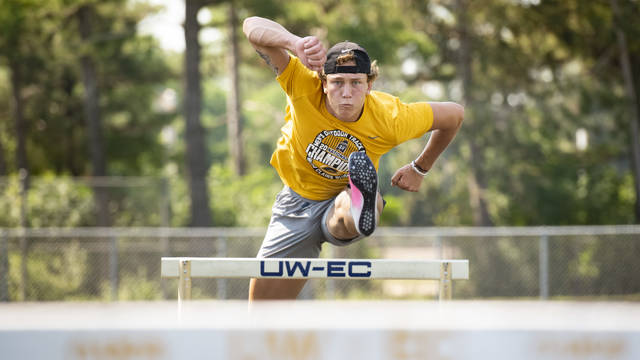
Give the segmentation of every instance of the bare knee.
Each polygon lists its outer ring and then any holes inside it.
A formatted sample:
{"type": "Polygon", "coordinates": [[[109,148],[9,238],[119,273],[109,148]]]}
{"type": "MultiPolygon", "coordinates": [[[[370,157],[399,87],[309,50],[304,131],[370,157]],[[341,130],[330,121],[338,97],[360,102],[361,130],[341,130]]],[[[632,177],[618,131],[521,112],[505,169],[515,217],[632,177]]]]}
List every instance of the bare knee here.
{"type": "MultiPolygon", "coordinates": [[[[355,222],[351,214],[351,190],[347,188],[337,196],[334,202],[333,208],[329,210],[326,226],[330,234],[336,238],[342,240],[349,240],[359,236],[355,222]]],[[[376,225],[379,221],[379,215],[383,209],[383,199],[378,191],[376,207],[378,211],[376,213],[376,225]]]]}

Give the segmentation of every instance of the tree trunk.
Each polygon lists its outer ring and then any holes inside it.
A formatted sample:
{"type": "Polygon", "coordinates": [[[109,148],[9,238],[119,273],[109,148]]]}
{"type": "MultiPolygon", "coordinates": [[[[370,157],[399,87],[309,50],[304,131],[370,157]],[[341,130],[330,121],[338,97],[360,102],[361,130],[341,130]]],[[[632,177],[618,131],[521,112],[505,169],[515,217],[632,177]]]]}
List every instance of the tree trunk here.
{"type": "MultiPolygon", "coordinates": [[[[470,149],[469,162],[471,169],[468,184],[470,205],[473,213],[473,224],[476,226],[492,226],[493,224],[489,215],[484,194],[487,188],[484,178],[482,169],[483,161],[482,151],[476,141],[475,136],[469,136],[468,138],[470,149]]],[[[458,29],[460,40],[459,60],[458,69],[462,79],[462,83],[464,100],[464,105],[473,108],[474,100],[472,92],[473,82],[472,78],[471,41],[468,28],[468,0],[457,0],[456,3],[458,22],[458,29]]],[[[467,133],[478,133],[479,123],[473,119],[467,119],[463,128],[467,128],[467,133]]]]}
{"type": "MultiPolygon", "coordinates": [[[[14,59],[10,60],[12,90],[14,107],[15,132],[17,140],[16,159],[16,170],[19,171],[22,169],[28,173],[29,168],[26,150],[26,135],[27,130],[26,121],[24,118],[24,103],[22,97],[22,76],[21,65],[18,60],[14,59]]],[[[29,186],[29,179],[28,176],[25,181],[26,190],[29,186]]]]}
{"type": "Polygon", "coordinates": [[[616,31],[617,42],[619,51],[619,58],[624,82],[624,86],[627,99],[629,115],[630,113],[629,129],[631,140],[631,168],[633,172],[636,198],[635,207],[635,222],[640,224],[640,146],[639,131],[640,115],[638,99],[634,84],[632,71],[625,33],[620,25],[621,21],[621,12],[616,0],[610,0],[614,15],[614,24],[616,31]]]}
{"type": "MultiPolygon", "coordinates": [[[[88,5],[80,8],[77,13],[80,33],[84,50],[80,57],[83,74],[84,97],[83,102],[89,152],[91,161],[92,177],[102,177],[107,175],[104,151],[101,118],[99,103],[99,92],[97,80],[97,74],[91,48],[93,8],[88,5]]],[[[89,252],[88,260],[92,265],[87,274],[87,286],[90,292],[98,294],[102,291],[101,286],[105,281],[110,280],[112,288],[117,288],[117,280],[110,279],[109,260],[113,259],[113,253],[107,254],[98,250],[97,252],[89,252]]],[[[108,205],[108,189],[95,183],[91,182],[95,204],[96,216],[96,226],[107,227],[111,225],[111,220],[108,205]]]]}
{"type": "MultiPolygon", "coordinates": [[[[22,88],[23,82],[20,62],[16,58],[10,59],[11,79],[14,102],[14,106],[15,128],[17,140],[16,159],[16,164],[20,182],[20,227],[24,228],[28,226],[27,213],[27,206],[26,202],[30,179],[29,178],[28,163],[26,151],[26,125],[24,117],[24,105],[22,97],[22,88]]],[[[19,245],[21,258],[20,265],[20,281],[18,285],[17,298],[20,302],[27,299],[27,291],[29,280],[27,265],[30,244],[29,239],[25,236],[19,237],[19,245]]]]}
{"type": "MultiPolygon", "coordinates": [[[[83,131],[82,122],[77,120],[75,115],[76,109],[75,105],[66,101],[64,113],[68,120],[65,125],[65,132],[64,145],[63,143],[65,156],[61,166],[63,170],[61,171],[67,170],[72,176],[77,177],[84,175],[82,162],[79,158],[77,154],[81,153],[80,149],[85,145],[83,144],[78,144],[76,139],[76,133],[78,130],[83,131]]],[[[62,88],[67,98],[72,100],[74,89],[77,84],[74,78],[66,68],[63,75],[62,88]]]]}
{"type": "Polygon", "coordinates": [[[1,138],[0,141],[0,177],[6,176],[8,173],[6,161],[5,156],[4,149],[1,138]]]}
{"type": "MultiPolygon", "coordinates": [[[[81,61],[83,73],[84,95],[84,104],[85,118],[89,141],[88,145],[91,158],[92,170],[92,176],[98,177],[106,176],[106,166],[103,142],[102,126],[99,105],[99,95],[95,65],[90,53],[88,50],[81,56],[81,61]]],[[[97,226],[109,226],[111,222],[108,207],[108,195],[105,188],[97,186],[93,188],[97,207],[97,226]]],[[[91,41],[92,30],[91,25],[92,8],[88,6],[84,6],[78,10],[78,17],[80,34],[84,44],[89,45],[91,41]]]]}
{"type": "Polygon", "coordinates": [[[189,176],[189,180],[191,204],[191,217],[190,226],[205,227],[213,225],[211,212],[209,204],[209,197],[206,178],[209,167],[209,161],[206,147],[204,143],[204,131],[200,122],[202,95],[201,91],[200,60],[200,48],[198,37],[200,26],[197,19],[198,12],[203,5],[202,1],[194,0],[185,0],[186,9],[185,20],[185,38],[186,46],[185,55],[186,91],[184,105],[186,125],[186,159],[189,176]]]}
{"type": "Polygon", "coordinates": [[[230,90],[227,99],[227,123],[229,151],[233,162],[235,173],[240,176],[245,174],[245,166],[242,142],[242,118],[240,106],[239,75],[238,77],[239,55],[237,33],[238,21],[235,6],[235,1],[231,0],[229,5],[229,41],[231,49],[227,58],[230,77],[230,90]]]}

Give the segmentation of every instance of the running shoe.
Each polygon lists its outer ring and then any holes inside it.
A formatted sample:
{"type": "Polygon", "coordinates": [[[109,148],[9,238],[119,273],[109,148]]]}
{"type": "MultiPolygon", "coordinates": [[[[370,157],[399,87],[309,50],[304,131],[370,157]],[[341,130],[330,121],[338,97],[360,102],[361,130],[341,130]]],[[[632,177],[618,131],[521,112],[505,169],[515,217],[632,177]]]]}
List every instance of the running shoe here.
{"type": "Polygon", "coordinates": [[[354,152],[350,154],[348,163],[349,167],[349,182],[351,190],[351,212],[357,229],[360,234],[367,236],[371,235],[376,228],[377,196],[378,180],[375,168],[369,157],[363,152],[354,152]]]}

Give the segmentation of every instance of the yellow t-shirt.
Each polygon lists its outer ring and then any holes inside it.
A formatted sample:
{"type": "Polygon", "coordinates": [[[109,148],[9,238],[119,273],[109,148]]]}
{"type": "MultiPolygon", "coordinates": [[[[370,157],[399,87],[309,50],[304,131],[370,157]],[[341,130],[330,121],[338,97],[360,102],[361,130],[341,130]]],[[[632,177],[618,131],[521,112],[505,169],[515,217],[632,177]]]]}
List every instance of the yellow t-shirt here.
{"type": "Polygon", "coordinates": [[[382,92],[372,91],[367,95],[361,117],[356,122],[344,122],[331,115],[326,108],[322,85],[317,73],[308,69],[296,57],[292,56],[290,62],[277,79],[287,96],[285,123],[281,130],[282,135],[271,158],[271,164],[276,170],[284,183],[301,196],[313,200],[325,200],[337,195],[348,184],[348,159],[351,152],[358,151],[366,151],[377,170],[381,156],[402,142],[424,135],[433,125],[433,113],[430,105],[425,102],[407,104],[402,102],[396,97],[382,92]]]}

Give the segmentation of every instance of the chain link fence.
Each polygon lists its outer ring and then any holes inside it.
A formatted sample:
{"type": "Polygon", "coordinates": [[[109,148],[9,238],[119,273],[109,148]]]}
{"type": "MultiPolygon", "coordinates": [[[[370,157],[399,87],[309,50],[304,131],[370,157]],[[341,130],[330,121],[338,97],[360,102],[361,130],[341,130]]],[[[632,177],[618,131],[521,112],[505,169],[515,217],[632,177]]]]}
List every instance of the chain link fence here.
{"type": "MultiPolygon", "coordinates": [[[[640,264],[637,260],[640,249],[640,226],[625,226],[450,228],[381,228],[371,237],[347,247],[335,247],[325,243],[320,257],[335,258],[451,259],[470,259],[470,279],[454,282],[454,299],[521,298],[608,300],[640,300],[640,264]]],[[[160,278],[160,257],[165,256],[232,257],[255,257],[266,230],[259,228],[0,228],[0,301],[58,301],[79,300],[114,301],[175,299],[177,295],[177,280],[160,278]]],[[[357,280],[313,279],[308,282],[300,297],[310,299],[429,299],[437,297],[437,281],[391,280],[357,280]]],[[[247,299],[248,279],[193,279],[193,299],[247,299]]]]}

